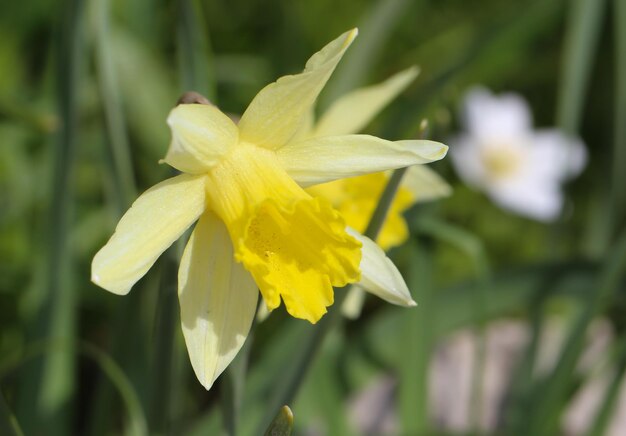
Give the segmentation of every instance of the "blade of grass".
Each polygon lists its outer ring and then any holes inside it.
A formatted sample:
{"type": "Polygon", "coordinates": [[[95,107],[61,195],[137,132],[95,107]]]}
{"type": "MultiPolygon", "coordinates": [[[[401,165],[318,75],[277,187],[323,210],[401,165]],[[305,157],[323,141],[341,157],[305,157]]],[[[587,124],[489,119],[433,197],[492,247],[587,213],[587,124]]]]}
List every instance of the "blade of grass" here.
{"type": "Polygon", "coordinates": [[[612,185],[611,189],[612,205],[613,231],[618,224],[623,222],[626,206],[626,194],[624,188],[626,184],[626,124],[623,120],[626,120],[626,2],[622,0],[614,0],[614,19],[616,66],[615,78],[616,82],[614,122],[614,140],[612,160],[613,164],[612,185]]]}
{"type": "Polygon", "coordinates": [[[210,48],[209,34],[203,21],[202,6],[198,0],[178,0],[177,46],[183,87],[184,91],[195,91],[207,97],[213,104],[217,104],[216,98],[215,79],[212,54],[210,48]]]}
{"type": "Polygon", "coordinates": [[[617,355],[617,367],[613,376],[607,388],[603,399],[588,433],[591,436],[601,436],[607,434],[607,428],[615,410],[617,400],[619,396],[623,382],[624,376],[626,372],[626,341],[622,338],[618,346],[617,355]]]}
{"type": "Polygon", "coordinates": [[[130,434],[137,436],[143,436],[148,434],[146,420],[137,394],[129,380],[121,369],[110,356],[98,348],[86,342],[40,341],[29,345],[19,354],[12,355],[0,362],[0,379],[23,366],[29,361],[42,355],[66,353],[80,354],[94,361],[109,379],[119,393],[128,414],[130,434]]]}
{"type": "Polygon", "coordinates": [[[580,129],[580,124],[591,71],[600,34],[601,26],[606,6],[606,0],[571,0],[571,5],[564,45],[564,55],[557,106],[557,125],[570,134],[577,134],[580,129]]]}
{"type": "MultiPolygon", "coordinates": [[[[111,33],[110,18],[111,3],[107,0],[92,0],[89,5],[89,19],[94,33],[93,46],[97,81],[99,86],[107,135],[105,151],[105,178],[109,180],[113,187],[113,200],[116,218],[121,217],[137,195],[129,142],[115,65],[109,37],[111,33]]],[[[121,364],[128,363],[129,368],[133,366],[130,360],[137,362],[144,360],[138,352],[142,348],[136,348],[131,344],[141,344],[146,342],[145,332],[137,323],[137,315],[143,302],[141,292],[134,292],[122,301],[112,320],[111,349],[112,354],[121,364]]],[[[111,424],[110,413],[114,399],[112,386],[101,377],[97,383],[91,409],[90,434],[95,436],[109,433],[111,424]]],[[[141,378],[134,378],[134,383],[140,383],[141,378]]]]}
{"type": "MultiPolygon", "coordinates": [[[[44,292],[38,306],[33,337],[38,338],[45,336],[72,342],[75,336],[75,294],[69,279],[71,268],[71,255],[68,242],[68,230],[71,213],[71,179],[77,127],[77,89],[79,85],[79,63],[82,43],[81,30],[81,20],[83,5],[82,0],[66,0],[62,6],[56,53],[56,89],[58,93],[58,109],[60,116],[60,128],[55,147],[51,184],[52,192],[47,218],[49,239],[47,244],[46,263],[43,275],[44,292]]],[[[47,355],[43,362],[33,365],[29,374],[24,374],[27,382],[22,385],[19,416],[28,416],[28,420],[23,422],[27,434],[65,435],[71,433],[69,419],[71,412],[69,405],[74,389],[74,355],[70,352],[47,355]]]]}
{"type": "Polygon", "coordinates": [[[97,78],[102,102],[108,141],[106,150],[108,159],[110,160],[109,167],[115,190],[115,201],[118,211],[125,211],[136,197],[137,191],[132,166],[132,162],[129,143],[124,116],[124,109],[121,101],[119,87],[109,39],[110,31],[109,17],[111,8],[109,0],[92,0],[90,4],[90,22],[94,31],[94,49],[97,78]]]}
{"type": "MultiPolygon", "coordinates": [[[[563,59],[556,113],[557,125],[567,133],[574,135],[580,133],[581,121],[590,77],[594,62],[606,7],[606,0],[571,0],[563,51],[563,59]]],[[[610,199],[603,195],[599,195],[602,206],[593,208],[591,212],[591,220],[585,240],[585,249],[590,255],[597,256],[602,255],[609,245],[611,236],[611,215],[606,213],[610,199]]],[[[600,181],[598,189],[604,194],[608,188],[609,180],[600,181]]]]}
{"type": "Polygon", "coordinates": [[[430,433],[428,390],[428,373],[432,344],[432,339],[430,326],[431,322],[433,290],[432,283],[432,260],[423,242],[416,240],[409,244],[409,270],[408,283],[415,300],[419,302],[417,308],[404,314],[406,342],[407,346],[404,359],[400,360],[400,381],[398,385],[399,393],[399,410],[404,434],[410,434],[414,435],[430,433]]]}
{"type": "Polygon", "coordinates": [[[528,418],[530,431],[529,433],[538,435],[549,434],[554,431],[574,374],[575,367],[584,348],[586,331],[593,318],[597,315],[606,307],[617,288],[623,276],[626,265],[626,231],[623,231],[606,258],[606,261],[599,273],[594,292],[590,292],[581,313],[573,325],[570,331],[556,366],[549,378],[536,389],[534,397],[532,413],[528,418]]]}
{"type": "Polygon", "coordinates": [[[360,26],[360,35],[344,58],[341,65],[337,70],[322,97],[324,102],[320,106],[324,108],[340,96],[364,83],[367,71],[371,71],[371,67],[384,47],[392,32],[397,21],[402,17],[405,10],[412,2],[406,0],[379,0],[365,18],[360,26]]]}
{"type": "Polygon", "coordinates": [[[417,227],[421,232],[447,242],[463,251],[471,260],[474,268],[477,282],[473,294],[472,305],[475,312],[477,341],[476,346],[472,378],[472,383],[470,405],[470,422],[476,433],[480,433],[483,402],[484,369],[486,348],[485,326],[486,322],[485,309],[489,289],[492,285],[491,270],[485,248],[480,239],[463,229],[434,219],[425,218],[418,220],[417,227]]]}
{"type": "Polygon", "coordinates": [[[172,367],[173,362],[174,338],[178,318],[177,277],[178,254],[182,245],[182,238],[178,243],[169,248],[159,260],[161,276],[153,337],[154,345],[151,362],[150,383],[149,387],[150,393],[149,423],[151,433],[167,434],[170,426],[171,411],[172,367]]]}
{"type": "Polygon", "coordinates": [[[20,426],[15,416],[11,410],[6,402],[4,395],[0,388],[0,434],[8,436],[24,436],[20,426]]]}
{"type": "Polygon", "coordinates": [[[221,400],[224,426],[228,435],[233,436],[238,434],[240,412],[243,399],[249,356],[254,337],[254,327],[255,322],[253,322],[250,332],[242,348],[236,357],[226,370],[220,386],[221,400]]]}

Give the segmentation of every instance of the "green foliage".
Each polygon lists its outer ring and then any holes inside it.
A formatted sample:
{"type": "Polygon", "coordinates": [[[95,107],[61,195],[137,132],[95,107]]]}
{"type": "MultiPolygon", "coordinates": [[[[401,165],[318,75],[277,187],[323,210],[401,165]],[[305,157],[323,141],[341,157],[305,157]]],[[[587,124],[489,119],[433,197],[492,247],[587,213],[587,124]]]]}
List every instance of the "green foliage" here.
{"type": "MultiPolygon", "coordinates": [[[[516,366],[496,432],[502,434],[556,434],[565,410],[579,392],[585,375],[577,368],[591,323],[602,317],[614,331],[602,361],[612,378],[596,411],[588,410],[591,434],[603,434],[610,422],[626,366],[624,251],[626,140],[626,8],[622,0],[518,1],[487,0],[479,2],[409,0],[289,1],[202,1],[47,0],[32,2],[3,2],[0,6],[0,325],[0,432],[10,434],[183,434],[260,434],[271,425],[281,434],[320,430],[324,434],[359,434],[350,413],[353,398],[384,375],[396,380],[391,403],[397,434],[435,434],[443,430],[435,423],[429,385],[429,366],[439,344],[455,332],[470,329],[478,337],[468,432],[487,433],[481,424],[486,330],[492,321],[512,318],[528,324],[531,338],[516,366]],[[181,93],[192,88],[206,94],[225,111],[239,115],[260,88],[278,76],[295,72],[312,52],[342,32],[358,24],[361,34],[322,96],[322,106],[352,88],[381,80],[411,65],[421,66],[420,78],[367,129],[394,140],[416,135],[421,121],[429,118],[432,139],[444,141],[456,132],[460,100],[467,87],[478,82],[498,91],[514,90],[528,97],[538,126],[558,125],[583,137],[590,153],[588,170],[567,187],[566,212],[555,225],[544,225],[511,215],[457,180],[446,160],[432,167],[454,186],[451,197],[407,211],[412,238],[390,253],[408,281],[418,308],[404,309],[368,298],[361,318],[350,323],[333,310],[315,327],[289,317],[281,309],[256,326],[239,358],[208,393],[200,386],[190,368],[180,330],[176,289],[176,267],[182,245],[174,246],[125,298],[117,298],[89,283],[91,261],[137,193],[168,176],[170,169],[158,163],[170,140],[165,118],[181,93]],[[542,374],[535,371],[539,360],[538,342],[554,318],[568,321],[564,346],[556,352],[555,364],[542,374]],[[292,423],[280,409],[284,403],[292,406],[297,420],[292,423]]],[[[337,290],[336,310],[346,291],[337,290]]]]}

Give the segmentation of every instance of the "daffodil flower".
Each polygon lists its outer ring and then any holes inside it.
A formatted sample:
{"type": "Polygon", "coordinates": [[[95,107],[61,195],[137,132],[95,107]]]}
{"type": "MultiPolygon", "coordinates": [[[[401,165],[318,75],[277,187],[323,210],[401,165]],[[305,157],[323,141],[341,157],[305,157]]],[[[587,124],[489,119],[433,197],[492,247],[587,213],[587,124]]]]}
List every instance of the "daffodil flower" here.
{"type": "MultiPolygon", "coordinates": [[[[420,71],[417,67],[411,67],[376,85],[362,88],[350,92],[336,100],[316,123],[311,111],[307,125],[299,133],[302,137],[311,138],[345,134],[354,134],[361,130],[383,109],[413,81],[420,71]]],[[[434,171],[423,165],[417,165],[409,167],[387,213],[386,219],[376,240],[377,244],[386,251],[403,243],[408,237],[408,226],[402,214],[417,202],[426,201],[449,195],[451,191],[450,186],[434,171]]],[[[377,205],[383,190],[389,178],[389,173],[379,172],[356,177],[346,178],[327,183],[317,185],[307,190],[310,194],[328,199],[344,218],[350,227],[360,232],[364,231],[377,205]]],[[[409,291],[402,277],[393,264],[389,264],[390,274],[394,279],[396,292],[386,293],[387,287],[365,289],[394,304],[409,306],[413,304],[409,291]],[[398,298],[401,294],[405,298],[398,298]]],[[[361,311],[365,296],[362,284],[351,288],[342,308],[345,315],[351,318],[357,318],[361,311]]]]}
{"type": "Polygon", "coordinates": [[[532,130],[532,115],[527,103],[521,96],[511,93],[495,96],[484,88],[474,88],[465,97],[462,121],[466,131],[452,140],[452,161],[459,175],[467,184],[484,191],[496,203],[506,209],[540,221],[549,221],[555,219],[562,209],[563,197],[561,186],[565,181],[579,174],[586,164],[586,150],[581,140],[566,135],[558,129],[548,129],[532,130]]]}
{"type": "Polygon", "coordinates": [[[340,36],[309,59],[302,73],[283,77],[265,87],[255,97],[237,124],[213,105],[181,104],[173,109],[168,118],[173,140],[163,161],[183,173],[156,185],[140,196],[120,221],[112,237],[96,255],[92,265],[92,281],[115,294],[125,295],[149,269],[160,255],[196,221],[196,225],[181,259],[178,282],[182,327],[191,362],[199,380],[207,390],[232,360],[244,343],[255,313],[259,288],[268,309],[276,309],[282,299],[290,315],[316,323],[333,302],[333,288],[365,280],[386,283],[386,270],[379,266],[388,261],[381,250],[367,238],[348,230],[341,215],[325,200],[312,197],[302,187],[332,180],[437,160],[445,155],[447,146],[431,141],[388,141],[368,135],[341,135],[297,140],[297,135],[318,95],[344,53],[357,34],[356,28],[340,36]]]}

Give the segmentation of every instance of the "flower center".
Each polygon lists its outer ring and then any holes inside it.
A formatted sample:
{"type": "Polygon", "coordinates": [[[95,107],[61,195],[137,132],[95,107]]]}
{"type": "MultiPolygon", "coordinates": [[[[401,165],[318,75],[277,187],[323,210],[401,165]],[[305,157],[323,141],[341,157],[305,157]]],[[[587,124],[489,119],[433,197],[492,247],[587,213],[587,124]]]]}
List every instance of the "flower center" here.
{"type": "Polygon", "coordinates": [[[207,195],[213,210],[225,222],[234,245],[235,257],[253,276],[270,311],[279,306],[281,296],[291,316],[316,322],[333,302],[333,286],[342,286],[360,280],[359,264],[361,256],[360,243],[346,233],[343,219],[326,200],[313,198],[298,186],[279,165],[274,152],[246,143],[239,143],[208,173],[207,195]]]}
{"type": "Polygon", "coordinates": [[[486,146],[481,149],[481,157],[488,176],[491,180],[509,178],[515,175],[521,167],[525,156],[519,148],[508,144],[498,144],[496,145],[490,145],[486,146]]]}

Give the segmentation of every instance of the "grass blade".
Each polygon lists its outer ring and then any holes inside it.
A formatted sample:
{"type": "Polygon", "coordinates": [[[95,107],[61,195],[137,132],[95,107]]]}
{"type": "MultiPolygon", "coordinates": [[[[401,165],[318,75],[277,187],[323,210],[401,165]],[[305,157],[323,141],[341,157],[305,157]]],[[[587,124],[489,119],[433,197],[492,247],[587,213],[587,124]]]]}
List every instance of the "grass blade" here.
{"type": "Polygon", "coordinates": [[[557,105],[557,123],[562,129],[571,134],[579,133],[584,101],[588,87],[589,79],[597,46],[599,39],[602,21],[606,5],[606,0],[571,0],[571,7],[567,27],[564,50],[564,59],[562,67],[562,74],[557,105]]]}
{"type": "Polygon", "coordinates": [[[360,35],[344,58],[341,67],[337,70],[324,93],[323,98],[326,103],[334,101],[340,96],[353,89],[363,84],[366,79],[366,73],[370,71],[379,53],[383,50],[396,22],[401,18],[406,8],[412,3],[407,0],[379,0],[369,13],[360,27],[360,35]]]}
{"type": "Polygon", "coordinates": [[[529,434],[550,434],[558,423],[558,419],[571,383],[575,367],[583,350],[585,341],[585,331],[595,316],[608,304],[622,277],[626,266],[626,232],[622,232],[620,237],[607,257],[607,261],[601,270],[598,277],[594,292],[590,292],[583,310],[571,329],[556,366],[549,378],[539,386],[535,392],[532,413],[529,419],[530,429],[529,434]]]}
{"type": "Polygon", "coordinates": [[[15,416],[10,409],[1,390],[0,391],[0,434],[8,436],[24,436],[20,426],[15,416]]]}

